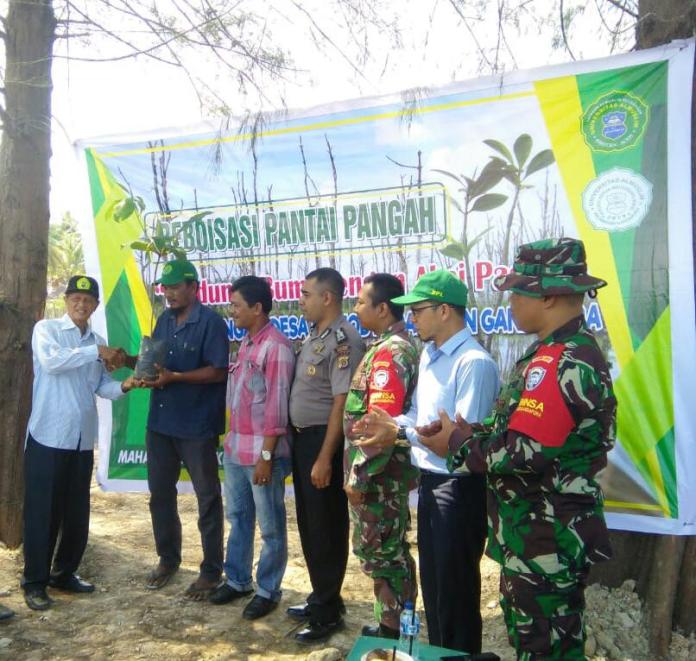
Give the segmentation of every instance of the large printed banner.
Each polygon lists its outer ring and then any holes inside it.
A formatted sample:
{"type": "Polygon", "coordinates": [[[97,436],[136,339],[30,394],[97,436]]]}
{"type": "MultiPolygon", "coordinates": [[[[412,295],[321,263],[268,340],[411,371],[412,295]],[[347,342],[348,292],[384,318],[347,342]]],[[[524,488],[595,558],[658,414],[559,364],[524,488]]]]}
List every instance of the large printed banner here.
{"type": "MultiPolygon", "coordinates": [[[[276,300],[272,320],[292,341],[301,342],[309,330],[297,303],[304,275],[318,266],[333,266],[346,281],[346,315],[360,328],[352,307],[364,277],[373,272],[395,273],[409,290],[421,274],[436,268],[449,268],[467,283],[471,294],[465,322],[506,373],[532,339],[517,332],[505,295],[494,288],[493,277],[509,270],[517,244],[546,237],[575,236],[586,242],[590,272],[610,282],[596,299],[588,299],[585,313],[611,363],[618,401],[618,442],[603,477],[609,523],[614,528],[696,535],[696,419],[692,383],[696,362],[690,156],[691,87],[694,44],[692,40],[649,51],[451,85],[419,96],[408,94],[366,99],[256,120],[225,131],[213,126],[81,142],[91,187],[92,221],[85,226],[88,267],[100,276],[104,294],[103,328],[110,343],[135,353],[163,306],[161,292],[152,284],[163,264],[143,250],[146,235],[159,245],[174,239],[200,269],[200,299],[225,318],[233,344],[244,336],[228,315],[228,285],[241,275],[254,273],[269,279],[276,300]]],[[[99,480],[104,489],[143,490],[146,473],[145,428],[150,393],[140,390],[111,405],[102,405],[99,480]]]]}

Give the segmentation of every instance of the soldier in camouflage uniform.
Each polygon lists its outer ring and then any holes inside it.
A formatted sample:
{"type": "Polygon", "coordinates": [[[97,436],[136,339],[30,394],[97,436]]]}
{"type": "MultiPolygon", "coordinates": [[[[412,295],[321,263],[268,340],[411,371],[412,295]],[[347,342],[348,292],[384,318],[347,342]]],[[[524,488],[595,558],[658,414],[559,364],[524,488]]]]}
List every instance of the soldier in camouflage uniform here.
{"type": "MultiPolygon", "coordinates": [[[[538,241],[520,247],[512,273],[496,280],[497,288],[511,291],[510,304],[518,328],[539,337],[518,361],[507,385],[503,388],[491,417],[481,425],[470,425],[461,419],[454,423],[442,415],[440,423],[419,430],[424,443],[442,456],[447,454],[450,471],[465,466],[469,471],[487,474],[489,530],[487,554],[501,564],[501,602],[509,637],[520,659],[583,659],[585,635],[583,623],[584,591],[590,564],[610,558],[611,550],[603,514],[603,495],[595,476],[604,467],[615,437],[616,406],[609,369],[592,333],[585,327],[582,304],[585,291],[592,295],[607,282],[587,275],[583,243],[572,239],[538,241]]],[[[368,442],[384,443],[376,420],[363,423],[376,436],[368,442]]]]}
{"type": "Polygon", "coordinates": [[[406,534],[410,527],[408,492],[417,486],[418,469],[411,465],[409,448],[395,447],[381,451],[369,448],[361,449],[349,442],[356,437],[351,431],[355,422],[367,413],[374,404],[396,416],[409,409],[417,378],[419,352],[407,333],[403,319],[403,307],[389,302],[392,298],[403,295],[403,287],[398,279],[388,274],[376,274],[366,278],[355,307],[362,326],[378,335],[377,339],[366,352],[354,375],[345,405],[344,430],[347,441],[344,457],[345,489],[349,499],[353,530],[353,551],[362,562],[362,570],[374,580],[375,612],[378,626],[364,626],[363,635],[398,638],[400,614],[406,601],[415,601],[417,590],[414,561],[410,553],[406,534]]]}

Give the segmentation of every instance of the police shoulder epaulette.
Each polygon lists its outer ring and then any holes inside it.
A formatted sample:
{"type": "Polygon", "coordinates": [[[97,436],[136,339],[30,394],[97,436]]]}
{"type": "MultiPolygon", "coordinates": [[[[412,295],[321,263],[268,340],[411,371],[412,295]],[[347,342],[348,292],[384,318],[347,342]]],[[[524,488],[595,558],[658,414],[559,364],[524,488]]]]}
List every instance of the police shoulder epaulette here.
{"type": "Polygon", "coordinates": [[[346,342],[347,338],[345,331],[341,328],[340,327],[335,330],[335,334],[337,343],[342,343],[346,342]]]}

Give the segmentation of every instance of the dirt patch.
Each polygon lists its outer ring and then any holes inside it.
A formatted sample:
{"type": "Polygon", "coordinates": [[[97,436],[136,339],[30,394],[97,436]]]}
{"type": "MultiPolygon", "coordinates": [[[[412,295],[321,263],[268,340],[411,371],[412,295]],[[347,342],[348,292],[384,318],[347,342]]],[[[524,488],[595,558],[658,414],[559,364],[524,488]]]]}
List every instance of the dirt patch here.
{"type": "MultiPolygon", "coordinates": [[[[302,602],[310,588],[298,537],[292,501],[288,501],[289,535],[289,561],[283,584],[283,597],[279,608],[264,619],[251,623],[241,619],[244,603],[219,606],[185,600],[182,592],[197,576],[201,553],[197,527],[195,498],[189,494],[178,497],[184,530],[183,564],[174,579],[160,591],[145,590],[144,579],[156,560],[146,495],[104,493],[93,484],[90,541],[79,573],[98,585],[93,595],[75,596],[53,591],[57,606],[44,613],[31,611],[25,606],[19,584],[22,567],[22,552],[0,548],[0,601],[17,611],[15,619],[0,624],[0,657],[25,660],[96,659],[132,660],[219,659],[305,659],[313,650],[333,646],[345,657],[364,624],[372,621],[371,582],[362,573],[354,556],[350,557],[343,593],[347,608],[346,627],[326,644],[309,649],[292,641],[299,625],[285,615],[285,607],[302,602]]],[[[618,658],[645,659],[644,621],[637,598],[624,588],[616,591],[594,588],[588,596],[588,624],[597,643],[593,659],[618,658]],[[634,623],[627,617],[623,624],[607,612],[627,610],[630,601],[634,623]],[[601,647],[610,636],[610,650],[601,647]],[[625,633],[608,631],[612,627],[625,633]]],[[[484,621],[484,650],[495,652],[506,661],[516,658],[508,644],[498,604],[498,565],[484,557],[482,564],[482,610],[484,621]]],[[[690,640],[676,637],[672,658],[687,660],[696,647],[690,640]]]]}
{"type": "MultiPolygon", "coordinates": [[[[180,571],[166,587],[159,591],[145,590],[143,581],[156,560],[146,495],[104,493],[93,484],[90,539],[79,573],[98,586],[93,595],[77,596],[51,591],[57,602],[55,607],[43,613],[31,611],[24,604],[19,584],[22,568],[22,552],[0,549],[0,600],[17,612],[17,616],[0,627],[0,656],[25,660],[82,659],[304,659],[313,650],[292,641],[298,624],[285,615],[285,608],[303,601],[310,588],[295,522],[294,503],[288,500],[289,560],[283,584],[283,598],[278,609],[262,620],[251,623],[241,618],[245,602],[221,606],[191,602],[183,598],[184,589],[197,577],[201,554],[196,519],[196,501],[192,495],[179,496],[179,505],[184,531],[183,561],[180,571]]],[[[351,556],[343,591],[347,607],[346,628],[321,647],[335,647],[344,655],[348,653],[363,624],[372,621],[371,582],[363,575],[355,558],[351,556]]],[[[482,600],[487,638],[485,647],[511,660],[497,606],[497,571],[494,564],[486,560],[483,565],[484,583],[482,600]]]]}

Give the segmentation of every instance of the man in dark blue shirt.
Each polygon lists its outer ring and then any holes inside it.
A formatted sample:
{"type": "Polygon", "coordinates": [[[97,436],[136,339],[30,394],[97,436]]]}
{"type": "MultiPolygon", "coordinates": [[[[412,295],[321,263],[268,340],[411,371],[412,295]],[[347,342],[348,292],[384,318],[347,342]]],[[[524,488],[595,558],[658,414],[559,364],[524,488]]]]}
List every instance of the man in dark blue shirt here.
{"type": "Polygon", "coordinates": [[[193,600],[204,600],[220,582],[223,560],[223,512],[216,451],[219,435],[224,432],[226,383],[229,355],[227,327],[223,319],[212,310],[201,305],[197,298],[198,276],[195,268],[189,261],[177,260],[166,264],[157,283],[162,285],[168,307],[158,318],[153,334],[154,339],[164,340],[167,345],[166,357],[156,380],[146,384],[152,388],[146,438],[150,510],[159,562],[148,577],[146,587],[157,590],[167,584],[181,562],[181,524],[177,510],[177,484],[182,461],[190,476],[197,499],[203,554],[199,577],[185,592],[193,600]]]}

